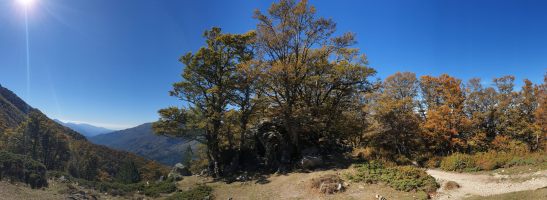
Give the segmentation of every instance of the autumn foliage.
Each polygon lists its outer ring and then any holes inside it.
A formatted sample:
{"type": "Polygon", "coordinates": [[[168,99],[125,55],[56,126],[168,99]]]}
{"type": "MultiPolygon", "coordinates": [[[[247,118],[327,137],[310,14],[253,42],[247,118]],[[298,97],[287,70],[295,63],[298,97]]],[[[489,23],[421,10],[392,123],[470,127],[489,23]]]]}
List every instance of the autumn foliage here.
{"type": "MultiPolygon", "coordinates": [[[[205,144],[209,172],[216,177],[238,170],[247,169],[244,165],[250,163],[256,167],[273,168],[281,171],[297,166],[299,159],[310,153],[322,155],[340,154],[354,150],[364,159],[381,159],[399,164],[409,164],[414,161],[423,164],[433,158],[459,153],[471,154],[490,151],[508,152],[520,149],[530,152],[545,150],[546,118],[546,82],[537,85],[526,79],[521,89],[515,89],[515,76],[504,76],[493,80],[493,86],[484,86],[478,78],[465,81],[447,74],[417,77],[413,72],[398,72],[381,80],[373,78],[376,71],[368,65],[367,57],[353,46],[356,42],[354,33],[337,34],[335,21],[316,15],[316,9],[305,1],[282,0],[273,4],[267,12],[256,11],[254,17],[257,21],[257,29],[243,34],[223,33],[219,27],[204,32],[205,46],[194,53],[188,53],[181,58],[184,68],[181,81],[173,84],[171,95],[184,101],[186,106],[165,108],[159,111],[161,118],[153,125],[157,133],[195,139],[205,144]]],[[[439,159],[429,163],[439,163],[439,159]]]]}

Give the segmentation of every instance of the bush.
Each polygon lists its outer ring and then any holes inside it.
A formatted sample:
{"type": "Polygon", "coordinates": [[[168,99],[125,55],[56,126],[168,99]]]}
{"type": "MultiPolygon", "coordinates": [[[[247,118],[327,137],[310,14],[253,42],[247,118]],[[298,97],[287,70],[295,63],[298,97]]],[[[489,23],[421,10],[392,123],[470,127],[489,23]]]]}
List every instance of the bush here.
{"type": "Polygon", "coordinates": [[[46,168],[43,164],[28,157],[23,155],[10,153],[5,151],[0,151],[0,181],[4,178],[8,178],[12,181],[17,181],[25,183],[31,186],[31,188],[39,188],[47,186],[46,168]]]}
{"type": "Polygon", "coordinates": [[[168,200],[185,200],[204,199],[211,199],[212,192],[212,188],[208,186],[204,185],[200,185],[187,191],[185,191],[179,192],[165,199],[168,200]]]}
{"type": "Polygon", "coordinates": [[[411,166],[403,166],[387,167],[377,162],[372,161],[367,163],[356,166],[356,173],[348,175],[348,178],[353,181],[369,183],[374,183],[383,182],[396,190],[407,191],[416,190],[414,191],[434,192],[439,187],[434,178],[427,174],[424,170],[411,166]]]}
{"type": "Polygon", "coordinates": [[[175,182],[168,181],[164,181],[162,182],[151,184],[148,186],[144,188],[144,194],[148,196],[154,197],[158,197],[160,195],[158,194],[167,193],[171,193],[176,191],[177,189],[175,182]]]}
{"type": "Polygon", "coordinates": [[[472,155],[456,153],[446,157],[442,159],[441,164],[441,169],[449,171],[456,171],[460,172],[464,171],[468,171],[491,170],[503,167],[508,167],[524,165],[530,165],[539,164],[547,161],[547,155],[540,153],[529,153],[521,151],[514,151],[504,152],[491,151],[487,152],[483,152],[472,155]]]}
{"type": "Polygon", "coordinates": [[[470,155],[458,153],[456,153],[444,158],[441,162],[441,166],[440,164],[441,169],[449,171],[476,171],[476,166],[473,157],[470,155]]]}
{"type": "Polygon", "coordinates": [[[442,158],[440,157],[435,156],[429,159],[425,162],[425,167],[430,168],[436,168],[440,167],[440,162],[441,164],[442,158]]]}

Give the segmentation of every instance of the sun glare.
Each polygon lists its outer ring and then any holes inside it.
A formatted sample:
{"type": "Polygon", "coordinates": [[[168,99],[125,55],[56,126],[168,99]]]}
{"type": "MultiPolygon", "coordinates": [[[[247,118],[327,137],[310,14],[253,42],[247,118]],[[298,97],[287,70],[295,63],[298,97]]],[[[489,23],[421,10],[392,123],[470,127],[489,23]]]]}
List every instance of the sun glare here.
{"type": "Polygon", "coordinates": [[[17,2],[21,5],[25,7],[28,7],[32,5],[35,1],[36,0],[17,0],[17,2]]]}

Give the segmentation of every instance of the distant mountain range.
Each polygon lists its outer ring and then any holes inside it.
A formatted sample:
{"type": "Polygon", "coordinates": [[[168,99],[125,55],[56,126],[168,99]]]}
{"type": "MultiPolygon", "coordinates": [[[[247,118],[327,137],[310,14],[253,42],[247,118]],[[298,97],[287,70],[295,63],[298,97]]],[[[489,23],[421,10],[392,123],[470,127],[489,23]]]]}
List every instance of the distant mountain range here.
{"type": "Polygon", "coordinates": [[[168,173],[168,169],[164,166],[131,153],[112,149],[104,146],[93,144],[86,139],[83,135],[71,129],[57,123],[49,118],[37,109],[32,107],[22,100],[16,94],[0,85],[0,151],[6,151],[10,153],[28,156],[32,159],[42,163],[49,170],[53,170],[66,172],[75,177],[90,180],[110,180],[116,177],[117,172],[126,163],[131,162],[135,164],[141,173],[143,179],[152,180],[159,178],[159,175],[168,173]]]}
{"type": "Polygon", "coordinates": [[[77,132],[83,135],[88,138],[102,134],[113,132],[115,130],[112,130],[83,123],[79,123],[63,122],[57,119],[54,119],[54,121],[77,132]]]}
{"type": "Polygon", "coordinates": [[[156,135],[152,129],[152,123],[146,123],[136,127],[95,136],[88,138],[91,142],[119,150],[128,151],[152,160],[168,165],[173,165],[182,161],[184,153],[189,145],[194,148],[197,142],[191,142],[178,138],[156,135]]]}

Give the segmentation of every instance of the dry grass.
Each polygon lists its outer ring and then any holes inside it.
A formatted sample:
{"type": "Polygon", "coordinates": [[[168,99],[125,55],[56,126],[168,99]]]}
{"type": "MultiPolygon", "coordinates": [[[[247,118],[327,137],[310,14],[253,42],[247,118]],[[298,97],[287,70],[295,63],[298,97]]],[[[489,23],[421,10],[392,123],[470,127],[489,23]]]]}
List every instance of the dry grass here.
{"type": "Polygon", "coordinates": [[[339,192],[343,192],[344,190],[344,182],[338,175],[332,174],[321,176],[317,178],[312,178],[311,183],[311,187],[321,193],[326,194],[333,194],[339,192]]]}
{"type": "Polygon", "coordinates": [[[239,200],[251,200],[258,199],[262,200],[277,199],[321,199],[328,200],[333,199],[350,200],[354,199],[365,200],[376,200],[374,196],[379,194],[389,199],[399,199],[403,200],[418,199],[425,199],[427,194],[420,192],[404,192],[393,189],[386,185],[368,184],[362,184],[349,182],[349,186],[342,192],[331,194],[325,194],[318,192],[318,190],[311,187],[313,180],[317,180],[321,177],[330,176],[338,176],[348,172],[348,168],[343,170],[335,170],[317,171],[309,173],[291,173],[284,175],[273,175],[264,177],[260,180],[256,180],[245,182],[234,182],[230,184],[222,182],[216,182],[209,178],[199,177],[194,176],[186,178],[178,183],[180,189],[184,189],[192,187],[199,183],[207,184],[213,188],[213,196],[217,199],[227,199],[231,198],[239,200]]]}
{"type": "Polygon", "coordinates": [[[0,181],[0,200],[12,200],[16,199],[37,200],[59,200],[67,198],[59,193],[60,189],[61,190],[65,188],[56,184],[50,184],[49,187],[41,189],[31,189],[30,187],[24,186],[24,184],[19,183],[15,184],[11,184],[7,182],[0,181]]]}

